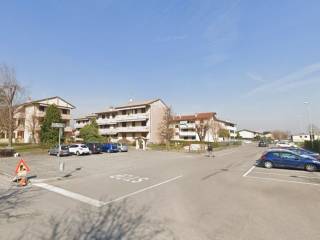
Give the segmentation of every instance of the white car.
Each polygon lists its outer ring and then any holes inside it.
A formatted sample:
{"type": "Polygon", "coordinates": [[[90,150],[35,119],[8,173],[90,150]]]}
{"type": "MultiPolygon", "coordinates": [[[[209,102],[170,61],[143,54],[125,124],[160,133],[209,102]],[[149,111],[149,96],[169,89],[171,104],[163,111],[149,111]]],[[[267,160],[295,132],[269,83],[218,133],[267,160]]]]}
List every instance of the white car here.
{"type": "Polygon", "coordinates": [[[296,146],[293,142],[285,141],[280,141],[276,143],[276,146],[279,147],[287,148],[292,147],[296,147],[296,146]]]}
{"type": "Polygon", "coordinates": [[[86,145],[82,144],[73,144],[69,146],[69,151],[71,154],[75,154],[79,156],[80,155],[88,155],[90,154],[90,150],[89,149],[86,145]]]}

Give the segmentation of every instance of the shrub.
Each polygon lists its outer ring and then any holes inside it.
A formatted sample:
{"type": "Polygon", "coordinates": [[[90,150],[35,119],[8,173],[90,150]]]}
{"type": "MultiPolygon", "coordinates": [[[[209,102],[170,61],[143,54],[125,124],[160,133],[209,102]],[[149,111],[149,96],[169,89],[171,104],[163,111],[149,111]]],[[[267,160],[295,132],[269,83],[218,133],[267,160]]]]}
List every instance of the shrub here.
{"type": "Polygon", "coordinates": [[[314,142],[313,140],[313,145],[311,141],[305,141],[304,144],[304,148],[314,152],[320,153],[320,140],[315,140],[314,142]]]}

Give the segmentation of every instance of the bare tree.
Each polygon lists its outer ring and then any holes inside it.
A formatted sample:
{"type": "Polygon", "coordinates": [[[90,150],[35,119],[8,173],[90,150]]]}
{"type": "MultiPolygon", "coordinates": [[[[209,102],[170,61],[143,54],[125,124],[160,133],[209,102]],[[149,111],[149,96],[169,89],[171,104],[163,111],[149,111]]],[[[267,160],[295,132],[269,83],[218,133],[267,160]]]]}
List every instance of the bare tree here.
{"type": "Polygon", "coordinates": [[[12,145],[13,133],[17,125],[14,116],[15,113],[20,101],[22,98],[24,90],[22,86],[17,82],[16,77],[15,70],[4,64],[0,66],[0,105],[1,111],[0,120],[1,124],[0,125],[4,131],[8,134],[9,143],[9,147],[13,146],[12,145]]]}
{"type": "Polygon", "coordinates": [[[219,133],[218,135],[220,128],[221,130],[221,126],[218,121],[212,120],[209,122],[209,132],[210,130],[215,141],[216,140],[217,140],[219,133]]]}
{"type": "Polygon", "coordinates": [[[196,121],[195,125],[195,129],[201,143],[202,142],[204,141],[210,126],[208,121],[202,120],[198,120],[200,121],[196,121]]]}
{"type": "Polygon", "coordinates": [[[30,133],[31,137],[31,141],[32,143],[36,143],[36,137],[37,127],[39,127],[38,118],[36,115],[36,111],[35,107],[32,114],[26,121],[26,126],[28,130],[30,133]]]}
{"type": "Polygon", "coordinates": [[[174,130],[171,126],[172,120],[173,120],[173,116],[171,107],[170,107],[166,109],[164,113],[163,118],[159,127],[159,133],[161,141],[162,142],[166,144],[167,149],[169,148],[170,142],[174,135],[174,130]]]}
{"type": "Polygon", "coordinates": [[[288,139],[289,135],[288,132],[283,131],[279,130],[276,130],[272,132],[272,134],[274,138],[275,139],[279,140],[283,140],[288,139]]]}

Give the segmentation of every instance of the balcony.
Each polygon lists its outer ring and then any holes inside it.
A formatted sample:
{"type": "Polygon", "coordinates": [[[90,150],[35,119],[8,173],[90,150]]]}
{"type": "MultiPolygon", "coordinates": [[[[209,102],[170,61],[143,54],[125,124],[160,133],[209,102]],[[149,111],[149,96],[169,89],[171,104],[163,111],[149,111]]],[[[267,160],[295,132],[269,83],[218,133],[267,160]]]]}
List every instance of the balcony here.
{"type": "Polygon", "coordinates": [[[118,127],[117,130],[119,133],[123,133],[138,132],[148,132],[150,131],[149,127],[143,126],[139,126],[135,127],[118,127]]]}
{"type": "Polygon", "coordinates": [[[69,114],[61,114],[61,119],[66,120],[71,120],[71,115],[69,114]]]}
{"type": "Polygon", "coordinates": [[[197,133],[195,132],[188,131],[190,132],[181,132],[178,134],[182,137],[196,137],[197,135],[197,133]]]}
{"type": "Polygon", "coordinates": [[[116,129],[99,129],[99,134],[102,135],[116,135],[118,133],[116,129]]]}
{"type": "Polygon", "coordinates": [[[25,117],[25,113],[21,112],[17,112],[19,113],[15,113],[14,117],[17,119],[24,119],[25,117]]]}
{"type": "Polygon", "coordinates": [[[78,128],[82,128],[88,124],[90,123],[75,123],[74,127],[78,129],[78,128]]]}
{"type": "Polygon", "coordinates": [[[122,122],[139,121],[145,121],[149,118],[149,114],[145,113],[141,113],[137,114],[123,115],[117,115],[115,119],[116,119],[117,122],[122,122]]]}
{"type": "Polygon", "coordinates": [[[64,132],[72,132],[73,128],[72,130],[72,127],[68,126],[64,128],[64,132]]]}
{"type": "Polygon", "coordinates": [[[194,123],[187,123],[185,124],[180,124],[180,129],[195,129],[196,128],[196,124],[194,123]]]}
{"type": "Polygon", "coordinates": [[[37,116],[35,117],[44,117],[45,116],[45,112],[39,111],[37,111],[35,115],[37,116]]]}
{"type": "Polygon", "coordinates": [[[113,125],[117,124],[117,121],[113,118],[103,118],[105,119],[101,118],[98,118],[97,120],[97,124],[100,125],[113,125]]]}

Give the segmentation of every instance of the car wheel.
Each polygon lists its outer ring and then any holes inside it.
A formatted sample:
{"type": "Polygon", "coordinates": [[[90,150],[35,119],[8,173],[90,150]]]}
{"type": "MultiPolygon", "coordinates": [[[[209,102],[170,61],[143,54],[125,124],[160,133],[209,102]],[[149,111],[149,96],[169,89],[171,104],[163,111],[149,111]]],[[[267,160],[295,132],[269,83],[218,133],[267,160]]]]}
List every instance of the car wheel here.
{"type": "Polygon", "coordinates": [[[57,153],[56,156],[59,157],[60,157],[59,153],[57,153]]]}
{"type": "Polygon", "coordinates": [[[111,153],[111,151],[109,150],[107,150],[107,153],[111,153]]]}
{"type": "Polygon", "coordinates": [[[315,165],[311,164],[307,164],[305,167],[306,170],[310,172],[312,172],[316,170],[316,169],[315,165]]]}
{"type": "Polygon", "coordinates": [[[274,166],[273,165],[272,162],[268,161],[265,161],[264,163],[264,167],[270,169],[274,166]]]}
{"type": "Polygon", "coordinates": [[[80,152],[78,150],[76,153],[77,156],[80,156],[80,152]]]}

